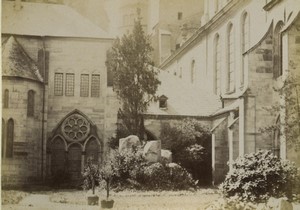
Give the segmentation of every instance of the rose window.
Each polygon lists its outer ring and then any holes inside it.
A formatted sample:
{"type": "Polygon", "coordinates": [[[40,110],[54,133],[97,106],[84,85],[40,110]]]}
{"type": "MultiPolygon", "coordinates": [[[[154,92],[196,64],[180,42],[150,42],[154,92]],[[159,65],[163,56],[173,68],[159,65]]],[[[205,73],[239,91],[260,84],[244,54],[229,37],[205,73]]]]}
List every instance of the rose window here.
{"type": "Polygon", "coordinates": [[[90,123],[84,118],[80,115],[76,114],[74,114],[70,116],[63,122],[62,129],[63,134],[68,140],[75,141],[79,141],[83,140],[88,136],[90,129],[90,123]]]}

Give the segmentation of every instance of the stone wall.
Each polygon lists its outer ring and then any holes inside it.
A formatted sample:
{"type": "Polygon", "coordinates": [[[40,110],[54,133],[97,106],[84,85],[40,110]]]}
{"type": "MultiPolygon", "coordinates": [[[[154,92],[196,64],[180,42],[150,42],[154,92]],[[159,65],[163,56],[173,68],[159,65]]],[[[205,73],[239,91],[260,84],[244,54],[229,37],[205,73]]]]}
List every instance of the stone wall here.
{"type": "Polygon", "coordinates": [[[214,136],[214,141],[212,150],[214,151],[213,153],[214,157],[212,157],[214,162],[213,169],[213,184],[216,185],[220,184],[225,178],[225,176],[227,173],[229,169],[227,163],[229,159],[229,153],[228,132],[228,128],[227,130],[228,123],[227,116],[222,116],[217,118],[219,119],[215,119],[215,122],[219,121],[217,126],[213,132],[214,136]]]}
{"type": "Polygon", "coordinates": [[[115,95],[108,90],[107,85],[107,78],[105,62],[106,58],[106,51],[111,47],[111,40],[87,39],[82,39],[76,38],[72,39],[58,38],[50,38],[46,40],[46,48],[50,53],[49,77],[48,112],[48,127],[47,132],[48,137],[57,124],[69,113],[76,109],[77,109],[86,115],[98,128],[98,136],[105,141],[107,136],[106,130],[110,130],[110,134],[114,130],[110,127],[116,122],[116,114],[117,107],[111,105],[115,103],[115,95]],[[74,88],[74,96],[66,96],[65,89],[62,96],[58,96],[54,95],[54,77],[55,73],[63,73],[64,81],[67,73],[72,73],[75,75],[74,88]],[[91,78],[94,73],[100,75],[100,92],[99,97],[91,97],[91,78]],[[85,74],[89,75],[89,95],[86,97],[81,97],[80,94],[81,74],[85,74]]]}
{"type": "Polygon", "coordinates": [[[42,104],[43,100],[42,91],[42,84],[37,82],[13,78],[13,79],[4,78],[2,82],[2,91],[9,90],[9,108],[4,108],[2,114],[2,118],[4,121],[4,141],[2,146],[5,145],[7,130],[7,123],[9,119],[13,119],[14,124],[13,147],[13,157],[9,158],[4,156],[2,160],[2,186],[24,183],[28,183],[41,179],[41,164],[42,144],[41,146],[42,138],[42,104]],[[33,90],[35,92],[34,117],[27,117],[27,95],[29,90],[33,90]]]}
{"type": "Polygon", "coordinates": [[[247,96],[245,99],[245,153],[255,152],[259,149],[272,149],[272,136],[266,132],[262,132],[261,129],[265,128],[266,126],[273,125],[276,116],[272,116],[265,108],[269,107],[275,103],[274,99],[273,80],[273,25],[271,25],[265,36],[262,39],[249,53],[249,61],[248,65],[249,71],[249,91],[247,96]]]}

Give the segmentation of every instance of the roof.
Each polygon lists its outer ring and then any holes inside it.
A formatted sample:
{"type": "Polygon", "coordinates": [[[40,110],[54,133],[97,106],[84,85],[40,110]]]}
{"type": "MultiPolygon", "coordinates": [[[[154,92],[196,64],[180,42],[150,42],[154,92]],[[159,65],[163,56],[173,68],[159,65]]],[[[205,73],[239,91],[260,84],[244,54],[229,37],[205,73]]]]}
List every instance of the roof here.
{"type": "Polygon", "coordinates": [[[191,84],[185,82],[181,79],[166,71],[161,70],[159,74],[159,80],[161,81],[161,85],[158,88],[157,93],[159,97],[163,95],[168,98],[167,103],[167,109],[160,109],[157,101],[150,104],[146,113],[144,114],[153,115],[171,115],[194,116],[200,116],[207,117],[214,113],[221,107],[221,103],[219,97],[206,91],[199,88],[196,91],[194,86],[191,84]]]}
{"type": "Polygon", "coordinates": [[[41,82],[43,82],[43,80],[39,72],[39,70],[37,66],[33,60],[29,57],[12,35],[2,46],[2,76],[20,77],[29,79],[41,82]]]}
{"type": "Polygon", "coordinates": [[[69,7],[64,5],[58,4],[35,3],[23,2],[20,10],[15,10],[15,1],[2,1],[2,33],[7,34],[23,35],[42,36],[69,37],[92,38],[112,38],[108,33],[85,18],[69,7]]]}

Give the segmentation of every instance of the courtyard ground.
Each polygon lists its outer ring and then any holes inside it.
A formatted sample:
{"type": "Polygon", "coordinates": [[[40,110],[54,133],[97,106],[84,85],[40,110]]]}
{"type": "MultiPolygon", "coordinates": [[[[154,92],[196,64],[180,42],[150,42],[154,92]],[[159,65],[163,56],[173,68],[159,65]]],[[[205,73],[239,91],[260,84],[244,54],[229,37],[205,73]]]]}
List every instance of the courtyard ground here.
{"type": "MultiPolygon", "coordinates": [[[[188,191],[169,191],[155,192],[151,191],[147,192],[131,191],[125,191],[116,193],[112,191],[111,197],[115,202],[113,210],[150,210],[154,209],[187,210],[202,210],[221,196],[213,189],[202,189],[194,192],[188,191]]],[[[79,190],[61,190],[57,191],[36,191],[32,192],[12,191],[2,191],[2,210],[22,210],[26,209],[35,210],[70,210],[97,210],[102,208],[99,206],[86,206],[86,192],[79,190]]],[[[100,196],[100,200],[105,198],[105,193],[104,191],[96,193],[100,196]]]]}

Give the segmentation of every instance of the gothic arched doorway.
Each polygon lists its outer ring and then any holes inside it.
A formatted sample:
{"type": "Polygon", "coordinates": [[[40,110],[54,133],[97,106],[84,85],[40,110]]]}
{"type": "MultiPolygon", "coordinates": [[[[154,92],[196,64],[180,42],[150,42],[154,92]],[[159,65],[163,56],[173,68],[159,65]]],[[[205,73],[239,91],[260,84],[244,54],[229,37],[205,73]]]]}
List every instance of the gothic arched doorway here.
{"type": "Polygon", "coordinates": [[[56,177],[56,175],[61,173],[68,174],[68,180],[72,183],[81,179],[81,173],[83,170],[87,157],[92,156],[94,160],[94,163],[101,161],[103,152],[103,143],[100,139],[97,134],[97,126],[84,115],[84,114],[77,110],[75,110],[69,114],[63,119],[58,124],[52,133],[52,137],[48,140],[47,149],[47,173],[48,177],[56,177]]]}

